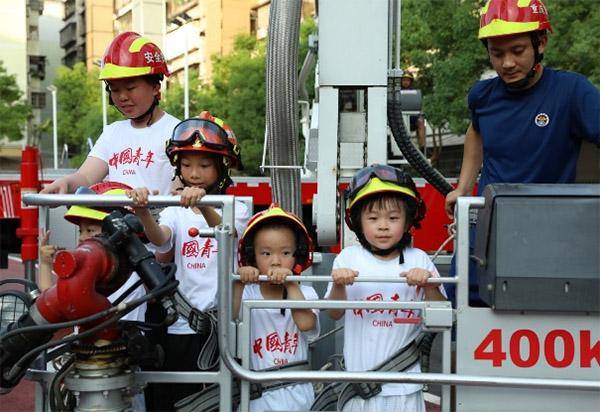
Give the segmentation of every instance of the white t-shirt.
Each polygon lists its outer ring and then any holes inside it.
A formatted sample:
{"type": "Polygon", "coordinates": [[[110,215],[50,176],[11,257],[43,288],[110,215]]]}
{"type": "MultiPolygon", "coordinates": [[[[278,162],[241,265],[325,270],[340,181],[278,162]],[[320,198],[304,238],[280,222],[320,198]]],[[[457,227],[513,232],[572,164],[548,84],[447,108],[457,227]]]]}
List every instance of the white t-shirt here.
{"type": "MultiPolygon", "coordinates": [[[[205,229],[209,227],[206,221],[201,213],[196,213],[191,209],[177,206],[164,209],[160,215],[160,224],[169,227],[171,231],[170,239],[163,246],[157,247],[157,251],[163,253],[168,251],[174,246],[174,257],[177,267],[176,278],[179,282],[179,290],[197,310],[204,311],[214,308],[217,302],[218,275],[217,242],[215,238],[192,237],[188,232],[189,228],[205,229]]],[[[250,216],[250,211],[242,201],[235,200],[235,228],[238,234],[243,233],[250,216]]],[[[187,321],[180,317],[168,330],[168,334],[194,334],[187,321]]],[[[236,245],[233,256],[237,256],[237,247],[236,245]]],[[[221,209],[215,209],[220,215],[221,209]]]]}
{"type": "MultiPolygon", "coordinates": [[[[109,170],[107,180],[126,184],[133,188],[146,187],[151,190],[158,190],[160,194],[166,195],[170,193],[174,171],[165,152],[165,142],[171,137],[174,127],[179,123],[178,119],[165,112],[160,119],[149,127],[141,128],[134,128],[129,119],[115,122],[107,126],[88,155],[102,160],[107,163],[109,170]]],[[[140,278],[134,271],[127,281],[115,292],[108,297],[111,302],[115,300],[140,278]]],[[[146,304],[143,304],[120,319],[144,321],[146,304]]],[[[144,286],[141,285],[123,301],[128,302],[143,296],[146,292],[144,286]]],[[[152,252],[152,245],[147,245],[152,252]]]]}
{"type": "MultiPolygon", "coordinates": [[[[116,291],[108,297],[109,301],[112,303],[118,298],[130,287],[140,279],[136,272],[132,272],[130,276],[124,284],[116,291]]],[[[121,320],[141,321],[142,322],[145,320],[146,302],[133,310],[121,318],[121,320]]],[[[143,284],[139,286],[130,294],[124,300],[125,303],[143,297],[146,293],[144,286],[143,284]]]]}
{"type": "MultiPolygon", "coordinates": [[[[365,371],[373,368],[390,357],[394,353],[414,340],[421,331],[421,324],[400,323],[402,318],[420,317],[420,310],[406,310],[396,311],[350,309],[345,311],[344,322],[344,358],[347,371],[365,371]]],[[[439,273],[425,252],[415,248],[404,249],[404,264],[400,265],[398,258],[386,261],[379,259],[358,244],[343,249],[333,262],[333,269],[346,268],[358,271],[358,277],[381,276],[395,277],[413,268],[422,268],[431,272],[434,276],[439,277],[439,273]]],[[[346,288],[347,300],[389,301],[423,301],[423,289],[417,294],[416,288],[405,283],[380,283],[356,282],[346,288]]],[[[381,396],[391,396],[411,394],[421,389],[421,384],[383,384],[381,396]]],[[[418,363],[405,372],[420,372],[420,365],[418,363]]],[[[329,296],[333,284],[330,282],[325,297],[329,296]]],[[[443,289],[440,285],[440,290],[444,293],[443,289]]]]}
{"type": "Polygon", "coordinates": [[[166,142],[171,136],[174,128],[180,120],[165,112],[160,119],[149,127],[141,128],[134,128],[129,120],[117,121],[107,126],[88,155],[102,160],[107,163],[109,171],[107,180],[123,183],[135,188],[145,187],[151,190],[158,190],[159,194],[166,195],[170,193],[174,171],[165,152],[166,142]]]}
{"type": "MultiPolygon", "coordinates": [[[[312,309],[317,317],[317,323],[315,329],[307,332],[301,332],[296,325],[288,308],[282,316],[280,309],[256,309],[252,311],[251,330],[251,368],[255,370],[261,370],[300,361],[308,360],[308,341],[319,336],[320,328],[317,309],[312,309]]],[[[250,401],[250,411],[254,412],[283,410],[287,411],[300,410],[309,410],[314,400],[314,392],[311,383],[302,383],[264,392],[261,398],[250,401]]],[[[264,300],[258,284],[247,284],[244,288],[242,300],[264,300]]],[[[306,300],[317,300],[318,296],[312,287],[300,285],[301,290],[306,300]]]]}

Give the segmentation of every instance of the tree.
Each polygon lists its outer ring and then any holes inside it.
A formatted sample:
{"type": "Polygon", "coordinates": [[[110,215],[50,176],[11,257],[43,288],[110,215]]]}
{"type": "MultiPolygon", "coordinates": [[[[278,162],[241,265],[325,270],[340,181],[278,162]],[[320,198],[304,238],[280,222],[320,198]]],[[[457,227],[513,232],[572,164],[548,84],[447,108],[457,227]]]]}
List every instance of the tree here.
{"type": "Polygon", "coordinates": [[[600,8],[597,0],[546,0],[545,4],[549,11],[554,33],[549,36],[549,43],[545,52],[544,63],[552,67],[578,72],[587,76],[594,85],[600,88],[600,55],[598,51],[600,47],[600,8]]]}
{"type": "Polygon", "coordinates": [[[481,2],[473,0],[432,1],[406,0],[402,2],[402,60],[405,65],[416,66],[419,70],[419,85],[424,93],[424,110],[428,120],[434,127],[439,128],[447,126],[456,133],[463,133],[468,125],[469,117],[466,99],[469,89],[487,67],[487,56],[476,35],[478,24],[478,11],[481,2]]]}
{"type": "MultiPolygon", "coordinates": [[[[72,167],[78,167],[87,156],[88,150],[87,143],[88,137],[95,141],[102,131],[102,113],[101,84],[98,80],[98,69],[94,69],[88,72],[84,63],[76,63],[73,68],[59,67],[54,84],[57,88],[57,121],[59,142],[68,144],[70,153],[75,154],[71,161],[72,167]]],[[[116,109],[109,107],[108,112],[108,123],[123,118],[116,109]]]]}
{"type": "Polygon", "coordinates": [[[6,137],[10,140],[20,140],[23,136],[23,131],[26,124],[31,115],[31,106],[23,99],[23,93],[18,86],[14,75],[9,75],[1,60],[0,63],[0,120],[0,138],[6,137]]]}

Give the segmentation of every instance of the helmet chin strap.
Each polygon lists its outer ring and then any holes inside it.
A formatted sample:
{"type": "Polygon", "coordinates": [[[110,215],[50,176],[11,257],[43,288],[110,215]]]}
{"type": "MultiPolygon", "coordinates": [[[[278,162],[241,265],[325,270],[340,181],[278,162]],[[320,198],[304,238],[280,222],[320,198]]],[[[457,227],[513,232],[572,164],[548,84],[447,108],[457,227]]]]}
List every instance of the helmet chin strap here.
{"type": "Polygon", "coordinates": [[[533,79],[539,69],[540,64],[536,62],[529,71],[525,77],[521,79],[514,82],[504,82],[509,92],[519,92],[529,87],[532,79],[533,79]]]}
{"type": "Polygon", "coordinates": [[[541,68],[540,62],[541,62],[543,58],[543,54],[539,53],[539,48],[540,42],[538,33],[531,33],[531,40],[534,51],[534,62],[531,68],[523,79],[518,80],[514,82],[504,82],[506,86],[508,91],[513,93],[517,93],[529,87],[532,81],[536,74],[541,68]]]}
{"type": "Polygon", "coordinates": [[[383,249],[379,249],[372,246],[366,239],[362,233],[357,233],[357,237],[361,245],[370,252],[378,256],[387,256],[396,251],[399,251],[399,263],[404,265],[404,261],[403,250],[401,244],[402,239],[397,243],[389,248],[383,249]]]}
{"type": "Polygon", "coordinates": [[[153,101],[148,110],[141,115],[133,118],[128,118],[131,120],[135,122],[137,122],[141,121],[147,117],[149,115],[147,123],[146,121],[146,126],[150,126],[152,123],[152,116],[154,109],[158,106],[159,102],[156,96],[155,96],[153,101]]]}

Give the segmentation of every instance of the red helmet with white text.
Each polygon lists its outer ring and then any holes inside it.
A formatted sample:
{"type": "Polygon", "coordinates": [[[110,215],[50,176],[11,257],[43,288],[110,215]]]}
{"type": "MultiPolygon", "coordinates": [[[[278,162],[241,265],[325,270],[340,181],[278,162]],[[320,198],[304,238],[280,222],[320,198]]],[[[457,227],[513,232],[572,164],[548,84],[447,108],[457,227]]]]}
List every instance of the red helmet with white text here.
{"type": "Polygon", "coordinates": [[[478,37],[480,39],[546,30],[553,31],[549,20],[547,9],[541,0],[488,0],[484,7],[480,11],[480,25],[478,37]]]}
{"type": "Polygon", "coordinates": [[[296,235],[296,250],[294,254],[296,263],[292,270],[295,274],[299,274],[308,268],[312,265],[312,255],[314,248],[312,240],[308,232],[301,219],[291,212],[287,212],[274,203],[267,209],[258,213],[251,217],[246,228],[239,241],[238,252],[238,262],[240,266],[255,265],[255,259],[253,241],[259,229],[267,224],[278,223],[284,224],[292,229],[296,235]]]}

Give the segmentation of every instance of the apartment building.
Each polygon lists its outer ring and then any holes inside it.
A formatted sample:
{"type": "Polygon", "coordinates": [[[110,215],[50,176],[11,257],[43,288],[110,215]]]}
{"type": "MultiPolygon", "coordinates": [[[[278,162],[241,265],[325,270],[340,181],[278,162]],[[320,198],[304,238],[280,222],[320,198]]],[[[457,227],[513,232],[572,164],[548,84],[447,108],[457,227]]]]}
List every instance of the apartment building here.
{"type": "Polygon", "coordinates": [[[204,81],[210,81],[212,74],[212,67],[211,56],[227,54],[233,49],[234,40],[236,35],[242,33],[250,33],[250,11],[256,0],[167,0],[167,29],[165,40],[164,52],[170,68],[174,75],[173,80],[182,78],[187,50],[187,61],[191,76],[200,77],[204,81]]]}
{"type": "Polygon", "coordinates": [[[24,144],[41,138],[42,142],[47,135],[42,133],[39,126],[47,119],[51,118],[51,101],[47,86],[53,83],[56,68],[59,64],[62,53],[58,45],[58,32],[62,24],[63,0],[30,0],[24,1],[0,0],[0,14],[3,18],[3,23],[0,27],[0,58],[9,75],[14,75],[19,88],[32,107],[32,116],[25,129],[22,138],[16,141],[14,136],[9,139],[5,136],[0,136],[0,156],[3,168],[14,166],[20,157],[20,150],[24,144]]]}
{"type": "Polygon", "coordinates": [[[63,64],[71,68],[76,62],[85,62],[89,70],[102,58],[106,46],[113,37],[113,0],[64,0],[64,25],[60,31],[60,45],[64,50],[63,64]]]}
{"type": "MultiPolygon", "coordinates": [[[[113,30],[115,34],[127,31],[134,31],[150,39],[163,50],[163,41],[166,30],[166,0],[114,0],[114,7],[113,11],[114,21],[114,25],[113,30]]],[[[106,41],[105,46],[109,44],[106,41]]]]}
{"type": "MultiPolygon", "coordinates": [[[[256,35],[257,39],[266,39],[268,32],[269,16],[271,0],[255,0],[250,12],[250,33],[256,35]]],[[[316,11],[315,0],[302,0],[302,19],[314,16],[316,11]]]]}

